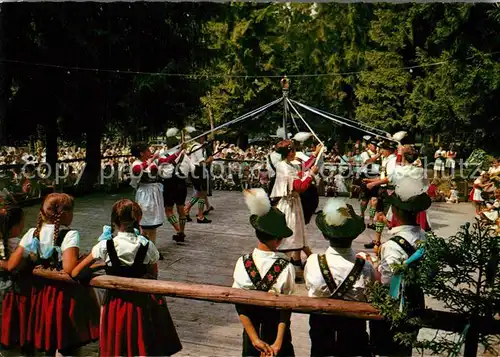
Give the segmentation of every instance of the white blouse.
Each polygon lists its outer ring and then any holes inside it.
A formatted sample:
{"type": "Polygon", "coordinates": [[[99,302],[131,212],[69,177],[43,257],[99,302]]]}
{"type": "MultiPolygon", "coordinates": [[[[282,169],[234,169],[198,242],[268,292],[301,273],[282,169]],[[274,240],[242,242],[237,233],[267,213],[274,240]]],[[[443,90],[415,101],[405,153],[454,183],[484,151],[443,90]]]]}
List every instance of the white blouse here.
{"type": "MultiPolygon", "coordinates": [[[[40,248],[42,255],[46,253],[53,248],[54,232],[55,225],[51,224],[43,224],[38,238],[40,242],[40,248]]],[[[67,249],[75,247],[75,248],[79,248],[80,240],[80,235],[78,231],[74,230],[70,230],[66,235],[63,240],[60,247],[62,253],[67,249]]],[[[24,256],[27,257],[31,253],[39,253],[30,251],[30,247],[33,241],[33,235],[35,231],[35,228],[31,228],[23,237],[20,242],[19,245],[24,248],[24,256]]],[[[61,231],[69,228],[64,226],[60,226],[59,230],[61,231]]],[[[62,261],[62,256],[63,255],[59,254],[59,261],[62,261]]]]}
{"type": "MultiPolygon", "coordinates": [[[[114,237],[113,241],[118,258],[123,265],[129,266],[133,265],[135,258],[140,246],[144,246],[149,242],[148,250],[144,259],[143,264],[155,264],[159,259],[159,252],[153,243],[143,236],[138,236],[134,233],[120,232],[114,237]]],[[[102,240],[92,248],[91,252],[93,259],[100,259],[104,260],[110,266],[110,260],[106,245],[107,245],[106,240],[102,240]]]]}

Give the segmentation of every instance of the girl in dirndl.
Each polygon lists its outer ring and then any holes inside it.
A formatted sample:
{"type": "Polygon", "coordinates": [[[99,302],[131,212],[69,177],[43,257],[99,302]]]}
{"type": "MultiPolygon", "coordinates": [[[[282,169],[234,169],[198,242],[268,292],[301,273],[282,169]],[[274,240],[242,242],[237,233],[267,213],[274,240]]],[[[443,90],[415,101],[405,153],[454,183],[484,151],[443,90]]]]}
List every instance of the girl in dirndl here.
{"type": "Polygon", "coordinates": [[[494,184],[489,181],[489,175],[486,171],[481,172],[481,176],[474,181],[473,188],[468,199],[473,200],[476,212],[476,215],[479,215],[484,205],[484,199],[482,195],[483,191],[490,188],[494,184]]]}
{"type": "Polygon", "coordinates": [[[158,179],[158,166],[168,161],[160,158],[157,165],[156,161],[159,157],[159,153],[152,154],[147,144],[142,142],[132,144],[131,152],[136,158],[132,165],[132,175],[131,184],[136,190],[135,200],[141,208],[143,216],[141,223],[141,227],[145,236],[155,244],[156,242],[157,228],[163,225],[165,218],[164,202],[162,192],[163,188],[158,179]]]}
{"type": "MultiPolygon", "coordinates": [[[[160,296],[130,291],[107,290],[101,316],[100,356],[164,356],[171,355],[180,351],[182,347],[167,306],[165,298],[160,296]]],[[[97,258],[105,261],[106,274],[123,277],[157,279],[157,262],[159,258],[159,253],[154,244],[138,233],[139,226],[142,216],[141,208],[137,203],[127,199],[122,199],[114,204],[111,216],[111,227],[106,226],[98,244],[93,247],[90,255],[85,258],[72,272],[72,276],[76,278],[83,278],[91,272],[89,268],[97,258]],[[113,238],[113,232],[117,232],[113,238]]]]}
{"type": "MultiPolygon", "coordinates": [[[[74,355],[77,349],[89,343],[97,340],[99,336],[99,307],[93,290],[82,285],[62,282],[37,277],[33,277],[33,287],[31,295],[31,305],[27,330],[27,340],[38,350],[52,354],[65,355],[74,355]]],[[[30,229],[22,238],[18,247],[9,259],[8,264],[9,271],[18,267],[28,258],[35,265],[40,265],[46,268],[61,270],[69,274],[77,264],[79,257],[80,236],[78,231],[67,228],[73,220],[73,214],[74,202],[71,196],[61,193],[52,193],[45,198],[40,211],[36,228],[30,229]]]]}
{"type": "Polygon", "coordinates": [[[318,171],[318,166],[311,166],[322,147],[318,145],[316,151],[307,162],[303,164],[306,168],[311,167],[308,173],[304,174],[299,165],[293,164],[296,151],[292,140],[284,140],[276,145],[276,151],[282,156],[282,161],[277,164],[276,169],[276,180],[270,197],[280,199],[276,207],[285,214],[287,226],[293,231],[293,235],[285,241],[278,247],[278,251],[285,252],[291,254],[291,261],[298,271],[298,277],[301,278],[303,269],[300,254],[302,250],[308,256],[312,253],[307,241],[305,233],[305,219],[300,194],[306,191],[312,183],[313,177],[318,171]]]}
{"type": "Polygon", "coordinates": [[[7,260],[17,247],[20,241],[18,237],[24,228],[24,212],[20,207],[13,206],[9,207],[5,207],[0,210],[0,232],[2,239],[2,243],[0,246],[0,255],[2,260],[0,261],[1,275],[0,287],[3,296],[2,305],[2,316],[1,345],[5,348],[20,348],[31,355],[30,346],[27,342],[27,328],[29,316],[32,284],[31,273],[31,269],[25,269],[14,272],[12,274],[8,272],[8,267],[7,260]]]}

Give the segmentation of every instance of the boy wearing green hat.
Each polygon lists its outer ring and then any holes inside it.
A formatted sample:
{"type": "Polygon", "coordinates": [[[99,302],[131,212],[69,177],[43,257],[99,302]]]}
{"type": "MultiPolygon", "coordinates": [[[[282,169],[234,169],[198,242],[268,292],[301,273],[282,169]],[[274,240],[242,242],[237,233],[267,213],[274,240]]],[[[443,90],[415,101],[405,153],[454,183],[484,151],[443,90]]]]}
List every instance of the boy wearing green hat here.
{"type": "MultiPolygon", "coordinates": [[[[239,258],[235,267],[233,288],[237,288],[249,290],[257,290],[288,295],[292,294],[295,286],[295,270],[285,253],[276,252],[283,239],[291,236],[293,232],[287,225],[285,216],[278,208],[272,207],[266,192],[262,188],[244,191],[246,203],[251,212],[250,222],[259,241],[254,251],[239,258]]],[[[244,328],[242,356],[259,356],[263,355],[282,356],[294,356],[294,350],[291,342],[290,321],[291,312],[253,306],[235,305],[244,328]]]]}
{"type": "MultiPolygon", "coordinates": [[[[381,283],[389,287],[394,274],[393,267],[403,263],[417,251],[419,243],[425,241],[426,235],[418,223],[417,218],[420,212],[427,210],[431,205],[431,200],[426,192],[423,177],[414,175],[409,171],[401,171],[394,181],[395,191],[388,199],[391,205],[393,218],[391,224],[393,228],[390,231],[391,238],[381,246],[381,257],[378,269],[381,275],[381,283]]],[[[393,340],[396,333],[387,321],[370,321],[370,335],[376,354],[390,356],[412,356],[412,346],[401,345],[393,340]]],[[[410,311],[422,309],[425,304],[423,293],[419,286],[407,285],[405,293],[405,303],[410,311]]],[[[397,332],[418,333],[413,326],[404,326],[397,332]]]]}
{"type": "MultiPolygon", "coordinates": [[[[308,258],[305,268],[305,279],[309,297],[327,297],[352,301],[367,302],[365,293],[367,285],[377,279],[377,274],[368,255],[362,253],[357,256],[351,247],[352,241],[358,237],[365,229],[364,219],[356,214],[352,206],[347,204],[341,199],[333,198],[328,200],[323,210],[316,218],[316,224],[331,246],[322,254],[313,254],[308,258]]],[[[365,321],[329,315],[310,314],[311,356],[370,356],[369,345],[369,340],[365,321]]]]}

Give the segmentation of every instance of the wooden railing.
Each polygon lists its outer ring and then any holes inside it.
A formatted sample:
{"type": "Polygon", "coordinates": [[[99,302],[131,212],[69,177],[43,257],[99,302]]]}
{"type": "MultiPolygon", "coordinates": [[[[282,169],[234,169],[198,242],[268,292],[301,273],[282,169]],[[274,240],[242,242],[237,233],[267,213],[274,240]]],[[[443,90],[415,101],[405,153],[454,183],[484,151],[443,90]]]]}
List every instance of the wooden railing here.
{"type": "MultiPolygon", "coordinates": [[[[103,275],[94,275],[87,284],[91,286],[97,288],[158,294],[173,297],[230,304],[241,304],[290,310],[296,313],[304,313],[308,314],[315,313],[328,314],[366,320],[382,320],[378,310],[368,303],[355,302],[326,298],[311,298],[303,296],[295,296],[275,294],[257,291],[244,290],[221,286],[170,281],[127,278],[103,275]]],[[[471,322],[464,316],[450,312],[438,310],[427,309],[421,314],[422,327],[461,333],[466,324],[471,322]]],[[[478,318],[473,321],[480,333],[492,335],[500,334],[500,321],[490,318],[478,318]]],[[[63,272],[36,268],[32,273],[38,277],[70,283],[79,283],[63,272]]],[[[473,340],[477,351],[477,339],[466,339],[466,344],[473,340]]]]}

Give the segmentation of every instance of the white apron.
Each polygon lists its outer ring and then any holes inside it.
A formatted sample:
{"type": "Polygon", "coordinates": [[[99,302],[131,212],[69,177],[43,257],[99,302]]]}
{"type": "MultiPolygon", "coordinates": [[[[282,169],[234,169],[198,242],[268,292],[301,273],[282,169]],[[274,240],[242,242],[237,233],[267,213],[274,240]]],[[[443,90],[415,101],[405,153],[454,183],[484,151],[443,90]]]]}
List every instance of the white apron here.
{"type": "MultiPolygon", "coordinates": [[[[135,200],[141,208],[142,212],[142,218],[140,224],[142,226],[153,226],[162,225],[165,220],[165,213],[163,195],[163,185],[160,183],[141,183],[140,180],[141,176],[149,172],[145,170],[138,176],[132,176],[130,185],[137,189],[136,190],[135,200]]],[[[141,162],[137,160],[133,163],[132,167],[141,162]]]]}
{"type": "Polygon", "coordinates": [[[293,191],[293,181],[298,178],[299,168],[282,160],[276,167],[276,180],[271,194],[271,198],[281,198],[276,207],[284,213],[288,227],[293,231],[293,235],[284,239],[278,248],[279,251],[295,250],[299,250],[308,245],[305,233],[305,221],[299,193],[293,191]]]}

